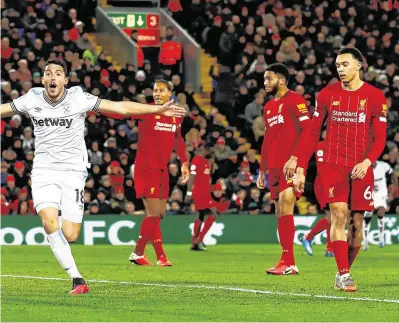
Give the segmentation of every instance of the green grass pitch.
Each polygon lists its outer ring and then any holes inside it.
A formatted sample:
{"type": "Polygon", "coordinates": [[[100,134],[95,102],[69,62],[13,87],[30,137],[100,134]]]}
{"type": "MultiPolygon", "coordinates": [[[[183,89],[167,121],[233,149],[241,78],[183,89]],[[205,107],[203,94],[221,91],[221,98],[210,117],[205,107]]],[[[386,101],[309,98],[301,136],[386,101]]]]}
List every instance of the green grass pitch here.
{"type": "MultiPolygon", "coordinates": [[[[314,247],[314,257],[307,256],[300,246],[295,247],[300,276],[265,276],[265,270],[276,262],[281,254],[279,245],[242,244],[238,245],[221,245],[210,247],[208,252],[200,253],[189,252],[189,245],[166,245],[165,249],[174,266],[169,268],[131,266],[128,259],[132,246],[91,246],[73,245],[72,249],[80,271],[89,282],[90,294],[73,296],[68,294],[71,284],[53,256],[49,247],[15,246],[2,246],[1,309],[1,321],[16,322],[30,321],[101,322],[155,321],[222,321],[227,322],[250,321],[330,321],[359,322],[398,321],[399,312],[398,246],[387,246],[383,249],[373,246],[366,252],[361,251],[353,267],[352,274],[359,288],[357,293],[349,294],[333,290],[333,284],[336,267],[334,258],[324,258],[324,246],[314,247]],[[32,277],[52,278],[47,280],[32,277]]],[[[147,246],[149,259],[155,262],[152,246],[147,246]]]]}

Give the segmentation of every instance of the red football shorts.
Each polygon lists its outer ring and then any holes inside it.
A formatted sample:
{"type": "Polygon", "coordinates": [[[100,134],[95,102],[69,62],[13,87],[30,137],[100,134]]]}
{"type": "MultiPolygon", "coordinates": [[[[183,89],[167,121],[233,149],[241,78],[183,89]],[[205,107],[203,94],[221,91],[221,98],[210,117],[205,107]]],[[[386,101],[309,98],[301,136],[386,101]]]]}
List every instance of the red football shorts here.
{"type": "Polygon", "coordinates": [[[325,203],[342,202],[348,203],[350,209],[356,211],[370,211],[374,210],[374,203],[372,194],[374,183],[373,168],[370,166],[364,178],[360,180],[359,179],[353,180],[350,178],[353,167],[346,167],[334,164],[323,164],[323,171],[319,174],[321,179],[324,190],[325,203]]]}
{"type": "Polygon", "coordinates": [[[169,175],[167,170],[156,169],[146,168],[139,168],[135,167],[134,174],[134,183],[136,192],[136,196],[140,198],[148,198],[167,199],[169,196],[169,175]]]}
{"type": "MultiPolygon", "coordinates": [[[[279,196],[279,193],[290,187],[294,187],[294,181],[295,177],[287,179],[283,172],[283,168],[276,168],[274,169],[270,169],[268,175],[270,191],[272,200],[278,200],[279,196]]],[[[296,197],[300,197],[301,193],[295,192],[296,197]]]]}
{"type": "Polygon", "coordinates": [[[194,205],[196,210],[203,210],[208,209],[214,207],[214,202],[212,198],[210,193],[204,193],[202,194],[193,194],[193,199],[194,205]]]}
{"type": "MultiPolygon", "coordinates": [[[[324,193],[324,188],[321,181],[320,176],[318,175],[315,180],[314,185],[314,191],[318,202],[321,208],[323,209],[326,207],[326,203],[324,193]]],[[[319,173],[319,170],[318,171],[319,173]]]]}

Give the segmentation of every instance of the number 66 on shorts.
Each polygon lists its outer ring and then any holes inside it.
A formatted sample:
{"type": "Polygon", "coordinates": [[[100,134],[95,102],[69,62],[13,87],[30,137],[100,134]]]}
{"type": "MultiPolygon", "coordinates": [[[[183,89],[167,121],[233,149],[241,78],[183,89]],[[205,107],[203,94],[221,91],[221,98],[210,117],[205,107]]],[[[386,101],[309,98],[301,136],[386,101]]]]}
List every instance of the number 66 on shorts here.
{"type": "Polygon", "coordinates": [[[369,168],[364,178],[352,180],[350,177],[353,167],[346,167],[335,164],[325,163],[322,168],[322,172],[319,173],[325,194],[326,203],[341,202],[348,203],[351,210],[358,211],[370,211],[374,210],[373,192],[374,180],[373,170],[372,167],[369,168]]]}

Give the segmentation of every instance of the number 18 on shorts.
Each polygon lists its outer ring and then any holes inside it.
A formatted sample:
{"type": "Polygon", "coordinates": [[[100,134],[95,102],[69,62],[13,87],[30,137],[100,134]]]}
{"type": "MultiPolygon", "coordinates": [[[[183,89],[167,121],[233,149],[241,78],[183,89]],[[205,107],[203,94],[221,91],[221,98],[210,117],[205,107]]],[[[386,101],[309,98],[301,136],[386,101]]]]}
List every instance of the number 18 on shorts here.
{"type": "Polygon", "coordinates": [[[70,171],[50,170],[34,169],[32,173],[32,191],[34,206],[37,213],[48,207],[54,207],[61,211],[62,217],[66,220],[76,223],[81,223],[82,221],[84,210],[84,189],[87,176],[87,172],[70,171]]]}

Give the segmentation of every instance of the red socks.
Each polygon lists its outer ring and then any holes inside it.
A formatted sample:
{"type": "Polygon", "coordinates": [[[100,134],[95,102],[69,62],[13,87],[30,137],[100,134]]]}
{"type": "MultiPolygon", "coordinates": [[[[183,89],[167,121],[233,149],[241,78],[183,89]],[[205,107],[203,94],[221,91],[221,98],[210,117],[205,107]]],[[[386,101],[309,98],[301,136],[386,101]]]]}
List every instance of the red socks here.
{"type": "Polygon", "coordinates": [[[280,240],[280,244],[282,248],[282,255],[281,259],[285,264],[290,265],[295,265],[295,261],[294,256],[293,249],[295,230],[294,218],[292,214],[286,215],[278,219],[278,231],[280,240]]]}
{"type": "Polygon", "coordinates": [[[360,246],[356,246],[358,247],[349,247],[348,250],[348,259],[349,267],[350,269],[359,252],[360,248],[360,246]]]}
{"type": "Polygon", "coordinates": [[[207,217],[204,222],[204,225],[198,237],[200,242],[202,242],[206,234],[210,229],[212,225],[215,221],[216,217],[214,216],[207,216],[207,217]]]}
{"type": "Polygon", "coordinates": [[[134,253],[135,253],[140,256],[144,254],[144,252],[147,242],[151,239],[152,225],[152,218],[156,218],[155,217],[149,216],[150,217],[145,217],[142,222],[140,229],[139,238],[138,238],[134,253]]]}
{"type": "Polygon", "coordinates": [[[193,234],[192,239],[192,243],[193,245],[195,241],[200,232],[202,223],[199,219],[196,219],[194,223],[193,234]]]}
{"type": "Polygon", "coordinates": [[[333,248],[335,258],[339,272],[340,275],[343,275],[349,273],[348,249],[348,245],[347,241],[344,241],[339,240],[331,242],[332,250],[333,248]]]}
{"type": "Polygon", "coordinates": [[[153,225],[153,233],[151,241],[152,244],[156,254],[158,261],[163,255],[165,258],[165,254],[163,249],[162,240],[162,235],[160,225],[161,218],[159,217],[154,217],[155,219],[153,225]]]}
{"type": "MultiPolygon", "coordinates": [[[[313,240],[314,236],[321,232],[328,229],[328,222],[327,218],[321,218],[306,236],[305,239],[309,241],[313,240]]],[[[329,233],[328,234],[329,236],[329,233]]]]}
{"type": "Polygon", "coordinates": [[[134,252],[138,255],[143,255],[147,242],[150,240],[154,248],[158,260],[161,256],[165,256],[162,244],[162,235],[160,227],[160,217],[154,216],[148,216],[144,218],[144,219],[141,225],[139,236],[136,247],[134,252]]]}

